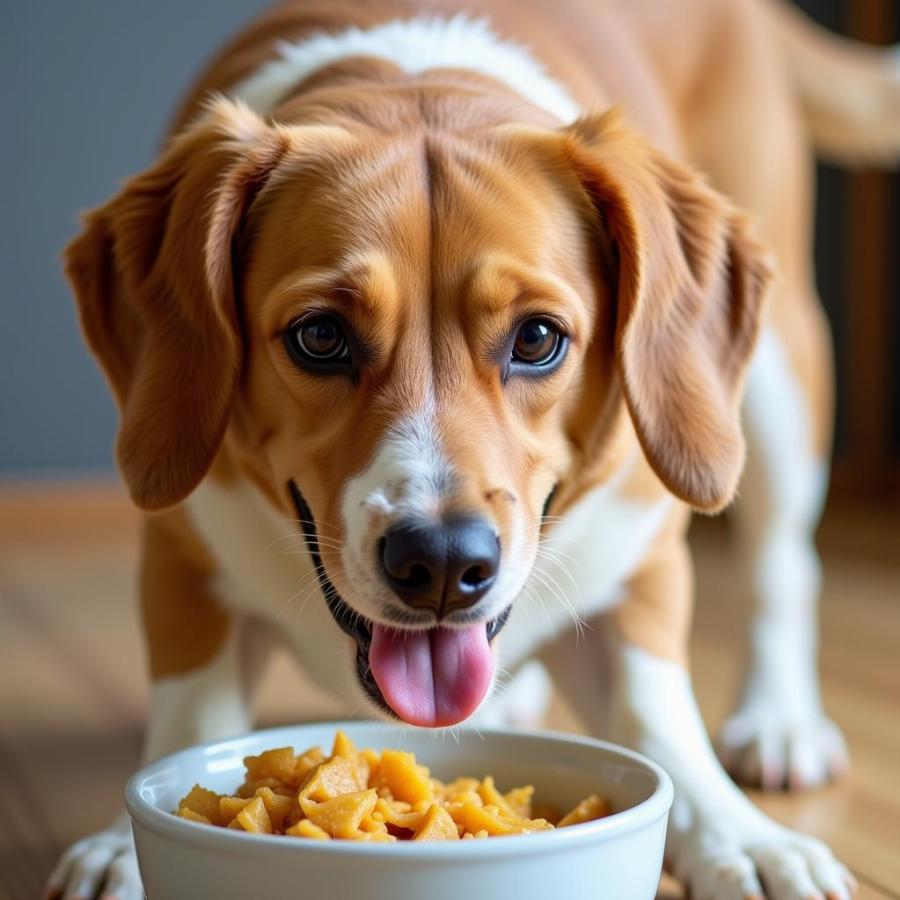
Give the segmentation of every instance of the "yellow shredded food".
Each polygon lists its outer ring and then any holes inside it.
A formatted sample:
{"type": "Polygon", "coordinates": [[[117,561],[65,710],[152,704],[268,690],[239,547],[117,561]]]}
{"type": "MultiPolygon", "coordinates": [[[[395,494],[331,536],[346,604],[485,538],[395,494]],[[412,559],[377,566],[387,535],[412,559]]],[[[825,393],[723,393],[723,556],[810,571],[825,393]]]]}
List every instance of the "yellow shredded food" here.
{"type": "Polygon", "coordinates": [[[245,758],[246,777],[234,796],[219,795],[196,784],[178,804],[177,816],[203,824],[258,833],[322,840],[338,839],[371,841],[476,839],[549,830],[605,817],[610,811],[604,799],[592,794],[564,816],[550,806],[532,804],[533,786],[518,787],[502,794],[491,775],[480,779],[464,776],[446,784],[430,776],[429,769],[417,763],[413,754],[397,750],[358,750],[344,732],[337,731],[331,755],[326,757],[318,746],[298,756],[292,748],[279,748],[245,758]]]}

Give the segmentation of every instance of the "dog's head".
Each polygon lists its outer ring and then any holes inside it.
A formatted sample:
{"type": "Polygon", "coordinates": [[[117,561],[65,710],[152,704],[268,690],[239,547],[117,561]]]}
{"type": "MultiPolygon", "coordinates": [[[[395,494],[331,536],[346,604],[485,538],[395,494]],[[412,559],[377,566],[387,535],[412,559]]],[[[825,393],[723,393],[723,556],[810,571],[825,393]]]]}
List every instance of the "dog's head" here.
{"type": "Polygon", "coordinates": [[[352,123],[272,126],[241,106],[222,100],[172,143],[159,162],[87,219],[86,231],[68,249],[68,271],[78,296],[84,329],[114,388],[123,414],[117,458],[136,503],[151,510],[183,500],[206,475],[224,439],[239,468],[275,506],[304,528],[337,624],[354,637],[360,682],[370,698],[416,725],[446,725],[467,718],[488,692],[494,665],[490,643],[530,576],[545,512],[556,490],[574,497],[584,473],[614,470],[623,429],[633,428],[655,473],[670,491],[697,508],[714,511],[729,502],[743,461],[738,395],[757,330],[768,267],[740,217],[690,169],[662,157],[610,115],[582,120],[568,129],[503,125],[460,132],[442,128],[408,128],[389,135],[352,123]]]}

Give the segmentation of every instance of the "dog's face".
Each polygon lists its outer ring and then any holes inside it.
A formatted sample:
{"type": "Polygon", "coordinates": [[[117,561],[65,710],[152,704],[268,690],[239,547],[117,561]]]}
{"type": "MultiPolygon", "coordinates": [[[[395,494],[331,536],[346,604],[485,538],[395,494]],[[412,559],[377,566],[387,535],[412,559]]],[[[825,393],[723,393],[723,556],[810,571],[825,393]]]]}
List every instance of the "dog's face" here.
{"type": "Polygon", "coordinates": [[[561,484],[572,495],[581,473],[620,445],[613,438],[624,402],[650,462],[669,489],[702,508],[720,507],[732,492],[743,452],[737,416],[739,386],[756,331],[765,267],[730,208],[687,171],[659,158],[608,117],[565,131],[497,127],[464,136],[419,131],[386,137],[323,125],[273,130],[241,108],[222,103],[171,148],[159,165],[96,214],[68,257],[86,329],[124,408],[119,460],[137,502],[152,509],[178,501],[203,477],[224,438],[242,472],[307,534],[331,611],[356,644],[353,663],[368,697],[414,725],[449,725],[468,717],[489,691],[493,671],[492,640],[528,580],[536,555],[544,510],[561,484]]]}
{"type": "Polygon", "coordinates": [[[591,267],[586,205],[574,204],[552,179],[540,178],[537,160],[498,143],[492,153],[469,140],[410,138],[350,140],[313,169],[286,174],[252,218],[252,251],[245,257],[244,308],[250,362],[237,401],[238,442],[268,462],[264,477],[274,494],[295,485],[299,518],[315,523],[324,570],[345,604],[360,616],[360,675],[404,719],[420,724],[447,724],[466,717],[487,691],[493,667],[488,641],[525,584],[535,558],[543,508],[570,464],[572,449],[566,430],[572,384],[581,381],[585,348],[591,343],[601,288],[591,267]]]}

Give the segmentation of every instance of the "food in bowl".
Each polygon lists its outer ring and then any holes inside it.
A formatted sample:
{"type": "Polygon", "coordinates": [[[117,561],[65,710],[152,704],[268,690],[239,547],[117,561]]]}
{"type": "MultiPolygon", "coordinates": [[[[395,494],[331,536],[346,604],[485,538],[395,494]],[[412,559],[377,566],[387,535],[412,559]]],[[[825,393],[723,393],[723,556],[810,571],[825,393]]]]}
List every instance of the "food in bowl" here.
{"type": "Polygon", "coordinates": [[[605,800],[592,793],[567,814],[533,803],[533,786],[518,787],[501,794],[492,777],[460,777],[448,784],[431,777],[428,769],[417,763],[414,754],[398,750],[358,749],[343,731],[337,731],[330,756],[326,757],[318,746],[297,755],[291,747],[275,748],[244,759],[246,778],[234,795],[222,795],[197,785],[179,802],[176,815],[198,823],[255,833],[324,840],[338,839],[376,842],[475,839],[551,830],[601,818],[611,812],[605,800]]]}
{"type": "MultiPolygon", "coordinates": [[[[669,810],[673,796],[672,782],[659,766],[626,749],[574,734],[531,733],[498,729],[460,729],[451,736],[388,722],[306,723],[270,729],[188,748],[150,763],[129,779],[126,795],[143,883],[150,900],[180,900],[209,897],[218,900],[284,900],[301,892],[304,897],[428,898],[432,900],[484,900],[488,898],[597,900],[598,894],[617,900],[653,900],[657,893],[669,810]],[[244,758],[280,747],[304,748],[319,744],[328,755],[337,729],[344,730],[357,747],[391,747],[413,752],[437,778],[450,783],[460,774],[494,774],[502,791],[515,785],[535,785],[535,800],[548,800],[567,810],[593,792],[607,800],[613,814],[585,824],[506,839],[431,841],[400,840],[388,844],[363,840],[303,840],[198,824],[172,814],[192,785],[198,783],[220,794],[232,794],[245,778],[244,758]]],[[[533,819],[544,813],[532,807],[533,819]]]]}

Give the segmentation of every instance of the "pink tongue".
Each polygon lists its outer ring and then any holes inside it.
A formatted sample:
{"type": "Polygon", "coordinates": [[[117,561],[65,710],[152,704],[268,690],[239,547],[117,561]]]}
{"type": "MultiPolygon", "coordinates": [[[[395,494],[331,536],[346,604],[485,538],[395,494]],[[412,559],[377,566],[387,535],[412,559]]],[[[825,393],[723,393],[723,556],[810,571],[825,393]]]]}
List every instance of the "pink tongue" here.
{"type": "Polygon", "coordinates": [[[453,725],[465,719],[473,713],[487,692],[493,674],[493,656],[487,638],[486,627],[484,623],[459,630],[435,629],[413,632],[397,631],[374,623],[369,654],[371,672],[386,702],[399,717],[410,724],[425,727],[443,727],[453,725]]]}

